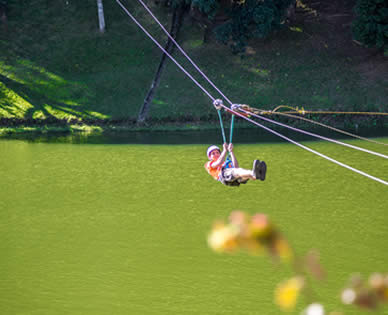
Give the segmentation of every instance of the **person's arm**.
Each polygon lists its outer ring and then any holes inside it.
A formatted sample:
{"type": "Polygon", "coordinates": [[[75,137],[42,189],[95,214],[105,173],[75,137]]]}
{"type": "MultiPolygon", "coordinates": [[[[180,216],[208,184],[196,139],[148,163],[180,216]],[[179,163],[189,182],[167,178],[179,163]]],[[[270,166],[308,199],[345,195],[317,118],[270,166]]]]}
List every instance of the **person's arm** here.
{"type": "Polygon", "coordinates": [[[233,149],[233,145],[231,142],[228,147],[228,152],[229,150],[230,155],[233,165],[234,168],[238,168],[239,167],[238,162],[234,154],[233,149]]]}
{"type": "Polygon", "coordinates": [[[229,144],[225,143],[223,145],[223,151],[221,153],[219,158],[214,162],[210,165],[214,168],[216,168],[223,164],[226,158],[228,151],[227,149],[228,145],[229,144]]]}

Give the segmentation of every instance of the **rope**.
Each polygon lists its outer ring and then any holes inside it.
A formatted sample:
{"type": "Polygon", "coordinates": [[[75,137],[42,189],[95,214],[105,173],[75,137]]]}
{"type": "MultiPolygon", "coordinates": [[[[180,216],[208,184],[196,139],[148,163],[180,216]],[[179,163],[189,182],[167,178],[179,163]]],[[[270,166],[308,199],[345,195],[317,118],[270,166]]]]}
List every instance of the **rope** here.
{"type": "MultiPolygon", "coordinates": [[[[342,111],[307,111],[303,109],[305,108],[298,109],[298,107],[293,107],[286,105],[278,105],[274,110],[270,111],[264,111],[263,114],[272,114],[278,111],[279,109],[284,108],[290,109],[293,111],[290,113],[298,112],[296,113],[304,115],[307,114],[337,114],[341,115],[345,114],[360,115],[384,115],[382,116],[388,115],[388,113],[382,112],[366,112],[348,111],[350,112],[342,111]]],[[[287,112],[285,113],[289,113],[291,112],[287,112]]]]}
{"type": "Polygon", "coordinates": [[[147,31],[136,19],[123,5],[119,0],[116,0],[116,1],[124,11],[133,21],[156,45],[177,65],[198,87],[211,99],[214,101],[215,99],[206,89],[202,87],[203,86],[196,81],[181,65],[160,45],[147,31]]]}
{"type": "Polygon", "coordinates": [[[298,119],[312,123],[329,129],[346,135],[359,139],[374,143],[383,145],[388,146],[388,144],[367,138],[354,134],[345,131],[319,122],[303,117],[293,115],[282,112],[274,112],[274,114],[289,117],[298,119]]]}
{"type": "MultiPolygon", "coordinates": [[[[250,113],[250,114],[255,117],[287,128],[307,135],[312,136],[317,138],[335,143],[348,147],[361,151],[368,153],[388,159],[388,156],[387,156],[383,154],[379,153],[369,150],[352,145],[345,143],[332,139],[322,136],[306,131],[293,127],[287,125],[261,116],[253,113],[250,113]]],[[[242,109],[240,110],[245,113],[249,113],[249,112],[246,111],[242,109]]]]}
{"type": "Polygon", "coordinates": [[[270,132],[296,145],[321,157],[334,163],[348,169],[361,175],[381,183],[388,186],[388,182],[359,170],[327,156],[323,154],[305,146],[279,133],[253,120],[249,118],[238,112],[231,110],[224,105],[222,105],[223,107],[234,114],[270,132]]]}

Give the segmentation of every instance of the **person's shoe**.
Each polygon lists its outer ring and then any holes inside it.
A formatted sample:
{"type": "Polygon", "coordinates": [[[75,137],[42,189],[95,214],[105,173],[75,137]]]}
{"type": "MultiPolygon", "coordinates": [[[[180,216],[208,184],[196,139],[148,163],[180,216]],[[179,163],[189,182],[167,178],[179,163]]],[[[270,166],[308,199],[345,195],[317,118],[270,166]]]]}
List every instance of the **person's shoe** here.
{"type": "Polygon", "coordinates": [[[258,179],[260,178],[259,170],[260,164],[260,160],[254,160],[253,165],[252,172],[255,178],[258,179]]]}
{"type": "Polygon", "coordinates": [[[258,169],[259,167],[259,179],[263,181],[264,181],[266,177],[266,173],[267,167],[265,162],[263,161],[262,160],[259,164],[258,169]]]}

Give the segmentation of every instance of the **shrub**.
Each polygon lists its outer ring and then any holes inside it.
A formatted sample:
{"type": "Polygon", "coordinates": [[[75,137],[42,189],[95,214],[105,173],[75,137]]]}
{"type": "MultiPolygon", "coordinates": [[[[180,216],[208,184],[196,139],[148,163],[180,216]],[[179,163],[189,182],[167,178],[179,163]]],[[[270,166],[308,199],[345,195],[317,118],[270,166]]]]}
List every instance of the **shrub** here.
{"type": "Polygon", "coordinates": [[[271,32],[280,28],[283,24],[286,18],[287,8],[296,1],[292,0],[266,0],[262,1],[248,0],[234,1],[232,7],[229,12],[231,19],[226,23],[220,26],[215,29],[216,35],[219,40],[225,43],[232,41],[232,49],[236,51],[240,51],[244,49],[247,41],[252,38],[266,38],[271,32]]]}
{"type": "Polygon", "coordinates": [[[193,6],[199,9],[202,13],[206,14],[210,21],[213,21],[215,27],[214,31],[217,39],[225,44],[229,44],[234,52],[239,52],[244,50],[248,40],[255,38],[265,38],[273,31],[280,28],[285,22],[288,8],[295,3],[295,0],[233,0],[229,1],[203,0],[192,0],[193,6]],[[217,17],[219,20],[217,23],[217,17]]]}
{"type": "Polygon", "coordinates": [[[387,53],[388,47],[388,2],[385,0],[358,0],[355,7],[356,18],[353,24],[353,34],[355,39],[368,47],[376,47],[385,50],[387,53]]]}

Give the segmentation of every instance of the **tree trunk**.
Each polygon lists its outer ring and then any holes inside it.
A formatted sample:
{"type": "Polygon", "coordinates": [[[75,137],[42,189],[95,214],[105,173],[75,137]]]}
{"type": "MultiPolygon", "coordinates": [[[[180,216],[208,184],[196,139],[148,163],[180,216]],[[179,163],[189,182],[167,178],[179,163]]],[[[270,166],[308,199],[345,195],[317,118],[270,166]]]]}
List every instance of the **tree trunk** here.
{"type": "Polygon", "coordinates": [[[99,27],[100,33],[104,33],[105,31],[105,24],[104,13],[102,0],[97,0],[98,15],[99,21],[99,27]]]}
{"type": "Polygon", "coordinates": [[[4,32],[7,32],[8,29],[7,24],[7,1],[2,1],[0,0],[0,16],[1,24],[3,24],[3,28],[4,32]]]}
{"type": "MultiPolygon", "coordinates": [[[[149,111],[151,107],[152,101],[157,88],[160,82],[162,73],[165,67],[166,61],[168,56],[163,52],[161,59],[153,80],[150,88],[144,100],[144,102],[139,112],[137,120],[137,124],[143,124],[148,116],[149,111]]],[[[185,4],[183,4],[174,9],[173,13],[171,26],[170,33],[172,37],[176,40],[183,21],[184,16],[189,7],[185,4]]],[[[171,55],[175,46],[172,40],[169,37],[164,48],[167,52],[171,55]]]]}

